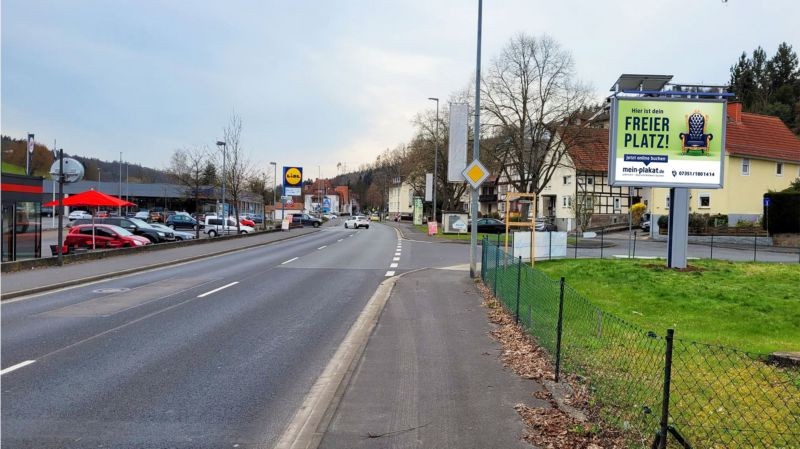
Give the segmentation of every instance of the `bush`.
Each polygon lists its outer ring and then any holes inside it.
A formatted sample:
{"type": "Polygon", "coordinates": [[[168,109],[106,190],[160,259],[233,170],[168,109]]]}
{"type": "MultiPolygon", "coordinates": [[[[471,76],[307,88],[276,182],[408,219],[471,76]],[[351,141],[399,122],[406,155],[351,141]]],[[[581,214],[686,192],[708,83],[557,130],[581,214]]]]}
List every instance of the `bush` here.
{"type": "Polygon", "coordinates": [[[769,192],[763,196],[770,199],[770,208],[765,208],[765,215],[768,211],[768,216],[766,221],[769,228],[768,231],[770,234],[781,233],[800,233],[800,192],[786,191],[782,192],[769,192]]]}
{"type": "Polygon", "coordinates": [[[669,219],[668,215],[663,215],[661,216],[660,216],[657,222],[657,223],[660,228],[664,228],[668,227],[669,219]]]}
{"type": "Polygon", "coordinates": [[[708,226],[713,227],[728,226],[728,216],[724,214],[717,214],[708,216],[707,223],[708,226]]]}

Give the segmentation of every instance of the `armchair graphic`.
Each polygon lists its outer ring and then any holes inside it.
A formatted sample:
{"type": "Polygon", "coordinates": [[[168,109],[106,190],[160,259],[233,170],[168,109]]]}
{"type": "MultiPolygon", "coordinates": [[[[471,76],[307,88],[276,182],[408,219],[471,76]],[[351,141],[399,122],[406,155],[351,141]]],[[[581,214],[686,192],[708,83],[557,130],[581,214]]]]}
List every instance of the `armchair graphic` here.
{"type": "Polygon", "coordinates": [[[701,114],[698,110],[691,114],[686,116],[687,120],[688,133],[680,133],[679,136],[682,141],[682,154],[686,154],[689,150],[698,150],[708,155],[709,151],[709,142],[713,139],[713,135],[704,133],[708,116],[701,114]]]}

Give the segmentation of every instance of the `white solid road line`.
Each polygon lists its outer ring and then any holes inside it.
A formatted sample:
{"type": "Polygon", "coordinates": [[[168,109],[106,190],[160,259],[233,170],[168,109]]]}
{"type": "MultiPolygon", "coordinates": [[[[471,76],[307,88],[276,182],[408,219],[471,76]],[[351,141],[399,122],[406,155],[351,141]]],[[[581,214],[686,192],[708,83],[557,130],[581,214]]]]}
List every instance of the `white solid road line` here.
{"type": "Polygon", "coordinates": [[[215,289],[205,293],[198,295],[197,298],[202,298],[229,287],[230,287],[239,283],[239,281],[236,281],[215,289]]]}
{"type": "Polygon", "coordinates": [[[398,263],[391,263],[390,266],[390,268],[396,268],[398,267],[398,263]]]}
{"type": "Polygon", "coordinates": [[[288,260],[281,263],[281,265],[287,264],[293,261],[298,259],[300,257],[295,257],[293,258],[288,260]]]}
{"type": "Polygon", "coordinates": [[[0,375],[2,375],[13,371],[36,362],[34,361],[36,360],[27,360],[25,361],[17,364],[6,368],[1,370],[0,371],[0,375]]]}
{"type": "Polygon", "coordinates": [[[317,249],[317,250],[321,250],[327,247],[327,245],[324,245],[318,248],[317,249]]]}
{"type": "Polygon", "coordinates": [[[385,275],[386,277],[390,277],[395,275],[395,271],[387,271],[385,275]]]}

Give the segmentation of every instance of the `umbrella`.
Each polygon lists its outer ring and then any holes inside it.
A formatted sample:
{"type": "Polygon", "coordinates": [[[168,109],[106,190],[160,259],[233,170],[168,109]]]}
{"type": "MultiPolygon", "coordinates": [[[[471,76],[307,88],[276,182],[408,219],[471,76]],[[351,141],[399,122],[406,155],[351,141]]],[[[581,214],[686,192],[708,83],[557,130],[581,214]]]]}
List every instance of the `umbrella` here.
{"type": "MultiPolygon", "coordinates": [[[[76,194],[62,200],[63,206],[74,206],[95,207],[95,212],[92,216],[92,223],[93,249],[95,249],[95,236],[94,219],[96,215],[96,207],[110,207],[135,206],[135,204],[121,199],[120,198],[91,189],[77,194],[76,194]]],[[[59,201],[52,201],[42,205],[46,207],[59,205],[59,201]]]]}

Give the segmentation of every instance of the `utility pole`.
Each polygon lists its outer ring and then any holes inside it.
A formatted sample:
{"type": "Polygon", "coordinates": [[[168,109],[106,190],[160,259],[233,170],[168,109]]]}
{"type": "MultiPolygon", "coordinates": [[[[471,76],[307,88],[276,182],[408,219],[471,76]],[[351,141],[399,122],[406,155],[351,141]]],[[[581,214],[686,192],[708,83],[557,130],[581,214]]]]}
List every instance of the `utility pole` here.
{"type": "MultiPolygon", "coordinates": [[[[480,150],[480,94],[481,72],[481,44],[482,22],[482,0],[479,0],[477,38],[476,82],[475,93],[475,117],[473,147],[473,161],[479,160],[480,150]]],[[[471,226],[470,249],[470,278],[476,278],[477,242],[477,222],[478,200],[478,189],[474,187],[471,191],[471,214],[473,221],[473,226],[471,226]]]]}
{"type": "Polygon", "coordinates": [[[433,193],[432,197],[433,201],[433,221],[437,223],[437,198],[438,176],[439,131],[439,98],[430,98],[428,99],[436,102],[436,112],[435,151],[434,166],[433,189],[433,193]]]}

